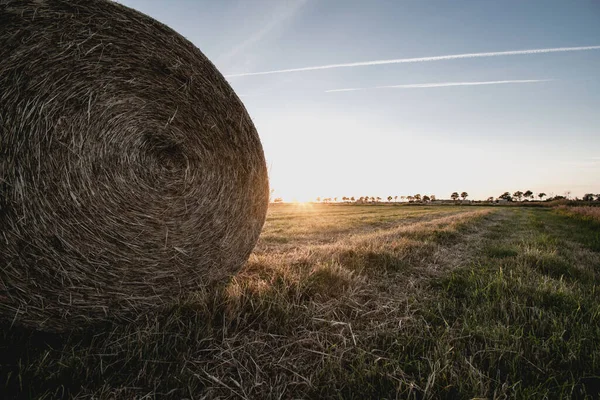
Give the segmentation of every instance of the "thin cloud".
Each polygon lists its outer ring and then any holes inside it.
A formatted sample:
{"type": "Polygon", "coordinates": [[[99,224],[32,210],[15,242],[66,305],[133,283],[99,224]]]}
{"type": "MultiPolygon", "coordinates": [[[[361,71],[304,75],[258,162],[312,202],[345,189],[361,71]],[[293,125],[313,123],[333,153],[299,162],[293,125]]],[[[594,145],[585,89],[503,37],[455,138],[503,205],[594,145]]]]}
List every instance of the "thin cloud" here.
{"type": "MultiPolygon", "coordinates": [[[[294,17],[301,8],[306,4],[307,0],[296,0],[285,4],[280,9],[274,10],[276,11],[272,18],[263,26],[258,30],[250,35],[244,40],[224,54],[218,57],[217,64],[222,64],[228,62],[240,54],[245,52],[250,48],[269,34],[275,29],[280,27],[288,20],[294,17]]],[[[260,11],[265,12],[266,10],[260,11]]]]}
{"type": "Polygon", "coordinates": [[[519,50],[496,52],[472,53],[426,57],[397,59],[379,60],[360,62],[336,64],[276,70],[257,72],[252,72],[224,75],[228,78],[249,76],[264,75],[288,73],[341,68],[348,68],[366,66],[407,63],[428,62],[450,60],[476,58],[521,55],[527,55],[564,52],[599,50],[600,46],[582,46],[580,47],[567,47],[539,49],[519,50]]]}
{"type": "Polygon", "coordinates": [[[327,93],[334,92],[347,92],[356,91],[365,90],[368,88],[346,88],[342,89],[336,89],[328,90],[324,91],[327,93]]]}
{"type": "Polygon", "coordinates": [[[341,92],[365,90],[378,89],[398,88],[402,89],[423,88],[437,88],[442,87],[465,86],[493,85],[504,84],[513,84],[536,83],[553,81],[550,79],[541,80],[537,79],[529,79],[527,80],[511,80],[489,81],[459,82],[426,83],[420,84],[410,84],[398,85],[380,86],[365,88],[351,88],[326,90],[325,93],[341,92]]]}

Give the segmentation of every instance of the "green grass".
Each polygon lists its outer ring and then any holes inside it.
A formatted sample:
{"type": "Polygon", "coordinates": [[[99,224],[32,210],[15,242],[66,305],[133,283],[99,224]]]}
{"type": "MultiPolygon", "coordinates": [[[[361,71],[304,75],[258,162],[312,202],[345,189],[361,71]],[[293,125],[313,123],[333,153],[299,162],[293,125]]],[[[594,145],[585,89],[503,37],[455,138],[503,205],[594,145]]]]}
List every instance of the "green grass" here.
{"type": "Polygon", "coordinates": [[[598,223],[549,208],[420,207],[319,205],[312,208],[279,204],[270,210],[262,238],[245,268],[228,283],[201,291],[156,315],[142,316],[133,321],[108,323],[68,334],[45,334],[4,325],[0,341],[0,391],[8,398],[301,398],[432,398],[593,398],[600,394],[600,251],[597,244],[598,223]]]}
{"type": "Polygon", "coordinates": [[[486,247],[485,251],[485,255],[492,258],[501,258],[514,257],[518,255],[518,251],[516,248],[492,244],[486,247]]]}
{"type": "MultiPolygon", "coordinates": [[[[438,312],[430,310],[430,325],[436,326],[449,336],[455,349],[461,349],[463,358],[454,360],[474,382],[478,378],[485,386],[487,396],[504,387],[507,397],[540,398],[597,396],[600,382],[600,354],[597,345],[600,335],[600,294],[598,290],[598,255],[573,245],[570,241],[575,237],[587,242],[581,232],[579,224],[550,212],[518,210],[506,229],[506,240],[512,247],[499,247],[492,242],[485,246],[486,257],[439,280],[436,287],[442,289],[443,296],[436,299],[438,312]]],[[[471,396],[481,395],[480,389],[465,383],[466,375],[453,382],[446,382],[462,393],[471,396]]]]}

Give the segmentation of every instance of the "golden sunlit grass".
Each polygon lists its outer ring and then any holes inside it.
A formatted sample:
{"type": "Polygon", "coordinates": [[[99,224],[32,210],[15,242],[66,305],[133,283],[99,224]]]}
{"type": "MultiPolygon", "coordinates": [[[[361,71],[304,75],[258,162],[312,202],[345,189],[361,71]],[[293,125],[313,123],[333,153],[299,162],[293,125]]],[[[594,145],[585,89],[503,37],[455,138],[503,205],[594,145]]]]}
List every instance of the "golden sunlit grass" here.
{"type": "Polygon", "coordinates": [[[273,204],[257,248],[242,271],[227,284],[198,293],[160,315],[97,328],[92,332],[50,336],[5,328],[1,350],[5,356],[1,366],[6,392],[49,398],[76,395],[82,398],[349,398],[522,398],[567,397],[592,391],[600,357],[594,345],[600,338],[600,300],[597,287],[600,256],[585,243],[594,236],[593,227],[582,226],[580,221],[545,209],[304,204],[273,204]]]}
{"type": "Polygon", "coordinates": [[[339,237],[353,235],[403,224],[424,221],[443,215],[452,215],[463,211],[454,208],[418,207],[363,206],[331,205],[309,203],[305,206],[293,204],[273,204],[268,211],[268,217],[255,252],[268,251],[277,251],[289,247],[297,247],[300,243],[304,245],[335,241],[339,237]],[[290,246],[281,246],[286,244],[290,246]]]}
{"type": "Polygon", "coordinates": [[[581,217],[600,222],[600,206],[570,206],[572,207],[566,206],[559,206],[558,209],[565,213],[569,213],[581,216],[581,217]]]}

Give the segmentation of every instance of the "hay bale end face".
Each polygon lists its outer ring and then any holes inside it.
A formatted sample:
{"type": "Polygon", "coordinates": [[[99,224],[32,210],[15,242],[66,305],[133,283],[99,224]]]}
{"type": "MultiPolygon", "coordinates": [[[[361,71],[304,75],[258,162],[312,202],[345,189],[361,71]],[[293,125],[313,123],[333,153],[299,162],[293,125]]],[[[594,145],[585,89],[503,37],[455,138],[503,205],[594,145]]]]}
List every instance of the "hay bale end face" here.
{"type": "Polygon", "coordinates": [[[40,330],[61,331],[116,317],[126,317],[157,308],[189,292],[234,274],[246,261],[263,226],[268,200],[268,179],[261,142],[245,108],[218,70],[196,47],[174,31],[143,14],[113,2],[102,0],[0,0],[0,319],[40,330]]]}

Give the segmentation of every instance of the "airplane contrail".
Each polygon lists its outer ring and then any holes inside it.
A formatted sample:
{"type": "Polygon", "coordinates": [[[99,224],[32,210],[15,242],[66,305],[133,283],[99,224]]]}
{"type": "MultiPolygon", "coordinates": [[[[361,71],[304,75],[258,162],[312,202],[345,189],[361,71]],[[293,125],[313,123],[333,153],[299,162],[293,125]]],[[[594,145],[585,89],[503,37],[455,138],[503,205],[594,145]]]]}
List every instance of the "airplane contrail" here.
{"type": "Polygon", "coordinates": [[[375,89],[400,88],[402,89],[419,88],[434,88],[441,87],[464,86],[492,85],[503,84],[538,83],[552,81],[552,79],[545,79],[541,80],[537,79],[528,79],[526,80],[511,80],[489,81],[459,82],[424,83],[422,84],[410,84],[398,85],[380,86],[364,88],[350,88],[326,90],[326,93],[355,91],[375,89]]]}
{"type": "Polygon", "coordinates": [[[365,61],[361,62],[334,64],[297,68],[286,69],[256,72],[250,72],[224,75],[227,78],[287,73],[309,71],[329,69],[379,65],[424,62],[439,61],[461,59],[490,57],[520,55],[525,55],[564,52],[599,50],[600,46],[582,46],[580,47],[567,47],[539,49],[519,50],[495,52],[473,53],[411,58],[365,61]]]}

